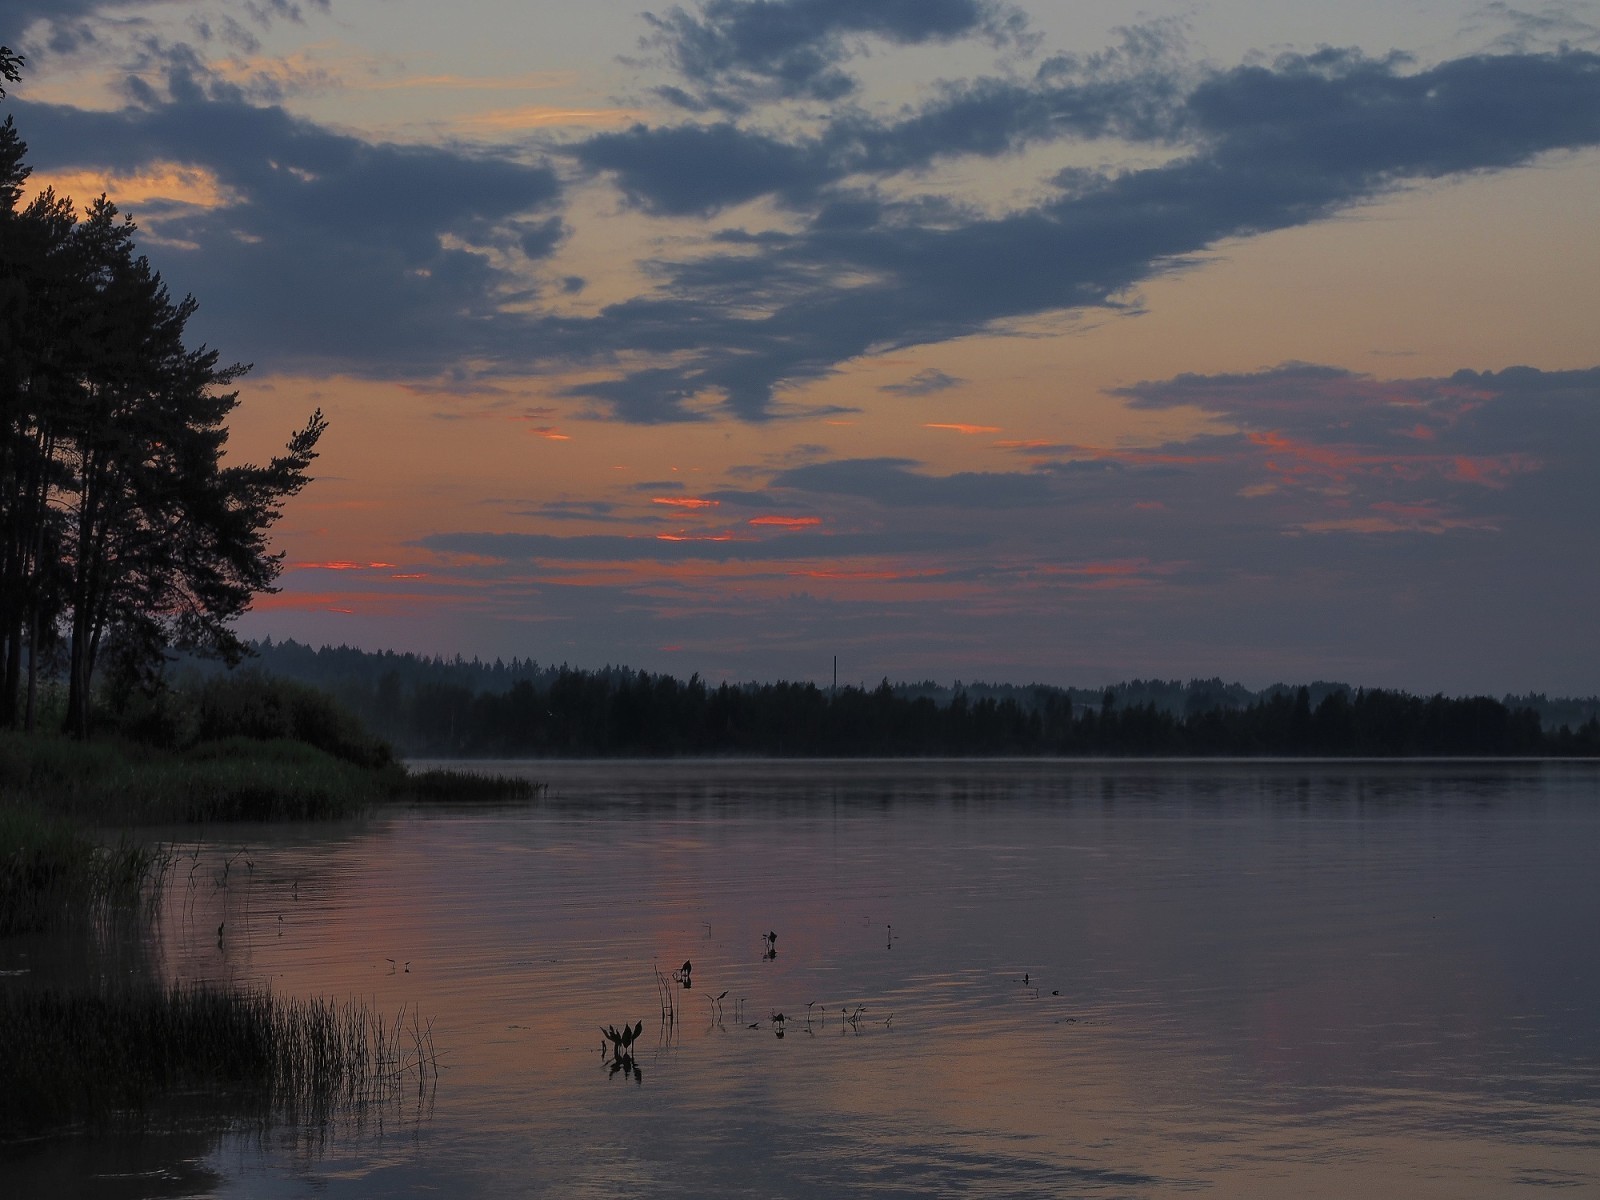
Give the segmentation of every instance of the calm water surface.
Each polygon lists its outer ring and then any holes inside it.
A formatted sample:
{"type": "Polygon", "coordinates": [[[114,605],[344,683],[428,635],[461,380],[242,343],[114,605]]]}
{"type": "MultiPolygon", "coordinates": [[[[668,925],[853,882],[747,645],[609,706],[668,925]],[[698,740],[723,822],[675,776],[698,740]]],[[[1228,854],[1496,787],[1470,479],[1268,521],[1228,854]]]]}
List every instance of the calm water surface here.
{"type": "Polygon", "coordinates": [[[284,995],[368,998],[381,1011],[423,1013],[443,1061],[436,1089],[320,1139],[292,1132],[37,1146],[3,1165],[15,1185],[105,1196],[833,1196],[837,1195],[1483,1197],[1600,1193],[1600,766],[1535,764],[604,763],[494,764],[552,784],[541,802],[509,809],[415,809],[349,826],[228,829],[172,874],[154,955],[169,978],[264,982],[284,995]],[[642,1021],[641,1080],[607,1073],[598,1026],[642,1021]],[[669,991],[676,1019],[665,1021],[655,975],[688,961],[693,986],[669,991]]]}

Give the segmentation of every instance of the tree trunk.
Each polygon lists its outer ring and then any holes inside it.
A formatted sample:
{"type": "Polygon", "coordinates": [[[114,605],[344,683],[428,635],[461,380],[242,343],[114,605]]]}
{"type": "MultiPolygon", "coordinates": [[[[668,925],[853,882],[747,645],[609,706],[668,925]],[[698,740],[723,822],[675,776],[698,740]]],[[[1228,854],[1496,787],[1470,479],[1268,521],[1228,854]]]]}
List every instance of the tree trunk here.
{"type": "MultiPolygon", "coordinates": [[[[21,630],[16,628],[7,628],[3,634],[5,645],[5,655],[3,676],[0,680],[0,728],[14,728],[17,722],[18,695],[20,682],[21,630]]],[[[7,612],[7,621],[11,621],[11,614],[7,612]]]]}
{"type": "Polygon", "coordinates": [[[26,732],[32,733],[36,727],[38,675],[38,652],[41,635],[42,616],[36,607],[29,633],[27,683],[23,727],[26,732]]]}

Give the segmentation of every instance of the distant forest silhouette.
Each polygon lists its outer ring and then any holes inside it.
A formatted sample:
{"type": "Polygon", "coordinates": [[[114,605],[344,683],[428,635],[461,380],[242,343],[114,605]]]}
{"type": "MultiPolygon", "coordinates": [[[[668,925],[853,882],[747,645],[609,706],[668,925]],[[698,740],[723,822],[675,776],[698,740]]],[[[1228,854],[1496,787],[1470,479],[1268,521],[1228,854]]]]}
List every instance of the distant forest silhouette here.
{"type": "Polygon", "coordinates": [[[406,755],[446,757],[763,755],[808,757],[843,756],[1600,756],[1600,697],[1569,701],[1542,696],[1447,698],[1321,682],[1303,686],[1276,685],[1258,692],[1217,679],[1177,682],[1136,680],[1105,689],[931,683],[828,687],[796,682],[715,685],[619,667],[588,670],[518,659],[485,662],[268,641],[253,643],[259,670],[326,689],[406,755]]]}

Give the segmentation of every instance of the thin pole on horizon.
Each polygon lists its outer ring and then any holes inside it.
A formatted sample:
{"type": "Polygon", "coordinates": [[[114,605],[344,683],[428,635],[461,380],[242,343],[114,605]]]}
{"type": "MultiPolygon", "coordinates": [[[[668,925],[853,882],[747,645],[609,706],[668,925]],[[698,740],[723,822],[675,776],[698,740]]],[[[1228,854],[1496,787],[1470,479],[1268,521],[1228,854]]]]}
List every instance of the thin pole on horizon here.
{"type": "Polygon", "coordinates": [[[837,655],[833,655],[833,670],[832,683],[830,691],[830,699],[835,698],[837,689],[837,655]]]}

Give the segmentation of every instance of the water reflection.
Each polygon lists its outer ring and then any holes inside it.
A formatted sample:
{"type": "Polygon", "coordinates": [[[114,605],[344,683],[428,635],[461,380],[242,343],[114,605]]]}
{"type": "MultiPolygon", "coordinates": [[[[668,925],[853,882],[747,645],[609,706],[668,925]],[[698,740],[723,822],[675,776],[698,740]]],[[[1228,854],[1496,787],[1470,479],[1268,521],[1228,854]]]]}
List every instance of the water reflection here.
{"type": "Polygon", "coordinates": [[[410,812],[335,832],[260,829],[215,885],[238,843],[199,852],[192,888],[176,873],[154,957],[168,977],[261,980],[290,995],[355,995],[431,1016],[445,1065],[430,1117],[374,1144],[330,1146],[320,1161],[235,1139],[199,1153],[221,1196],[315,1187],[320,1194],[413,1193],[446,1183],[459,1197],[552,1194],[832,1195],[871,1192],[1162,1196],[1211,1187],[1221,1194],[1388,1195],[1399,1178],[1442,1196],[1498,1196],[1552,1184],[1600,1187],[1600,1035],[1591,1016],[1600,970],[1588,948],[1600,911],[1592,861],[1600,836],[1600,769],[1575,765],[863,763],[836,764],[535,764],[552,789],[536,806],[410,812]]]}

